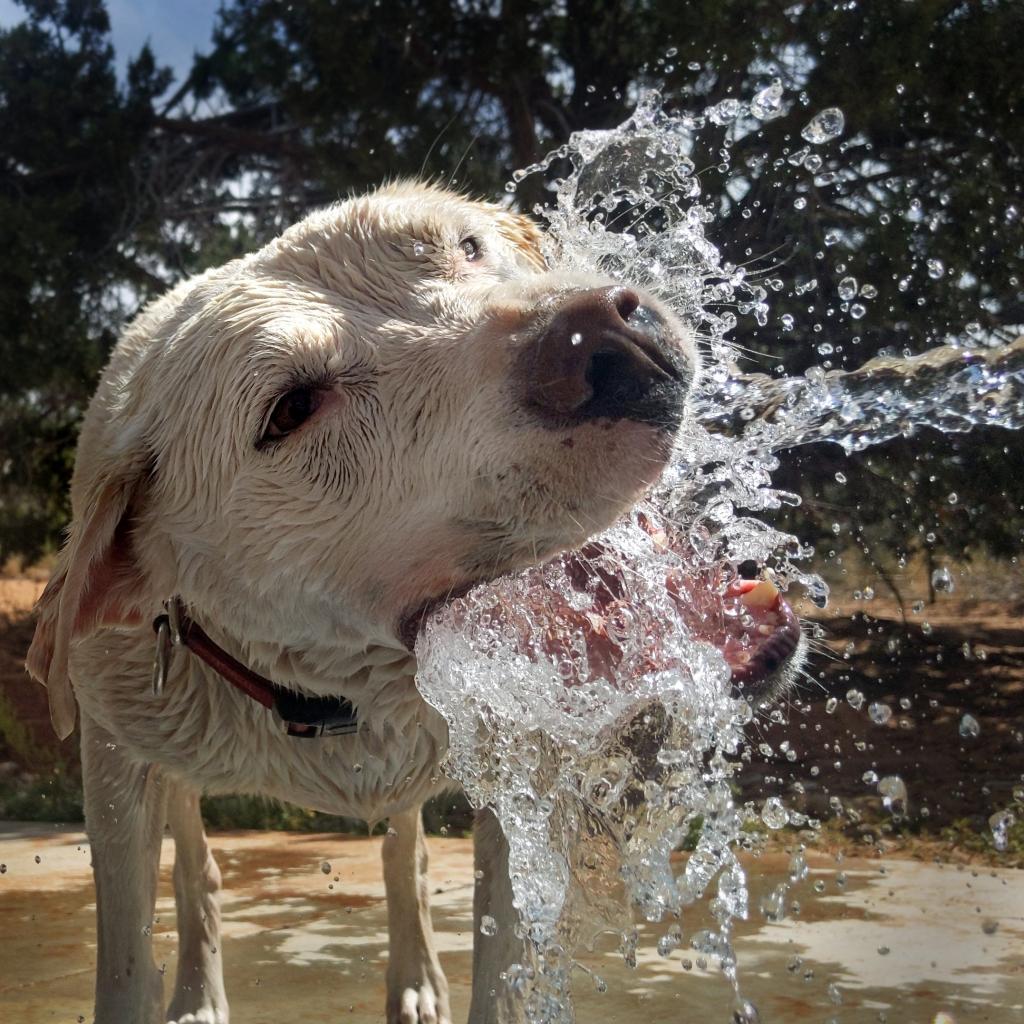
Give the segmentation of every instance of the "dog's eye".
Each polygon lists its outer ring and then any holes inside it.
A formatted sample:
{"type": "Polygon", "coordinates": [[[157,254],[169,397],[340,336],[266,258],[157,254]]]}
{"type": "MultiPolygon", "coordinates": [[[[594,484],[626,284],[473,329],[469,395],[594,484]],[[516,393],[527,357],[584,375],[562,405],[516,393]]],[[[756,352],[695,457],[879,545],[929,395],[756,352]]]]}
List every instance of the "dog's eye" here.
{"type": "Polygon", "coordinates": [[[317,411],[322,402],[323,392],[319,389],[312,387],[300,387],[288,392],[279,399],[272,412],[264,434],[264,440],[272,440],[284,437],[298,428],[317,411]]]}
{"type": "Polygon", "coordinates": [[[482,254],[482,249],[478,240],[471,236],[461,240],[460,247],[467,260],[472,262],[478,260],[482,254]]]}

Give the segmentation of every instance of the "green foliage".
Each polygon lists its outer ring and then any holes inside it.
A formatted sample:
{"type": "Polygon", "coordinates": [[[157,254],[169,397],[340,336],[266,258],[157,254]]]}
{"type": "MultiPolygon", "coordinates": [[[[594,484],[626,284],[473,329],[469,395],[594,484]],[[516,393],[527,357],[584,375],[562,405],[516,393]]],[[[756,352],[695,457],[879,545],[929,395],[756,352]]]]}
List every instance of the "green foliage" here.
{"type": "Polygon", "coordinates": [[[941,838],[954,849],[978,854],[997,855],[1000,860],[1024,858],[1024,819],[1017,820],[1007,831],[1005,849],[997,850],[993,841],[991,831],[970,819],[959,819],[941,830],[941,838]]]}
{"type": "Polygon", "coordinates": [[[291,804],[261,796],[239,795],[203,796],[201,806],[204,820],[208,827],[215,829],[248,829],[316,832],[330,832],[367,834],[367,825],[359,820],[327,815],[301,808],[291,804]]]}
{"type": "MultiPolygon", "coordinates": [[[[103,0],[22,0],[26,19],[0,36],[0,331],[0,552],[33,555],[55,542],[67,515],[64,497],[77,425],[100,367],[126,316],[167,283],[255,246],[312,207],[401,174],[433,176],[488,196],[501,195],[513,168],[527,165],[580,129],[612,126],[628,115],[640,87],[659,86],[673,106],[695,110],[729,96],[746,98],[777,76],[796,100],[786,114],[745,136],[732,125],[702,130],[694,156],[704,195],[718,207],[715,239],[731,262],[770,279],[777,263],[804,287],[800,296],[777,293],[768,324],[741,318],[735,338],[764,361],[798,373],[813,363],[853,367],[883,349],[916,352],[944,338],[1009,338],[1024,325],[1024,247],[1020,210],[1024,132],[1019,42],[1024,35],[1024,6],[1018,1],[879,0],[856,5],[758,0],[592,0],[373,4],[358,0],[228,0],[220,10],[210,50],[175,88],[148,48],[134,57],[124,83],[117,82],[103,0]],[[821,167],[807,165],[799,132],[814,111],[833,104],[844,109],[848,128],[841,143],[815,148],[821,167]],[[836,291],[843,275],[876,289],[856,320],[836,291]],[[779,319],[789,311],[797,321],[791,331],[779,319]]],[[[866,545],[887,560],[918,552],[963,554],[980,545],[998,553],[1020,550],[1024,525],[1024,443],[1019,434],[981,432],[900,440],[849,461],[821,445],[791,453],[781,473],[804,497],[799,532],[825,546],[866,545]]],[[[528,210],[550,195],[537,175],[523,183],[515,199],[528,210]]]]}
{"type": "Polygon", "coordinates": [[[0,690],[0,750],[11,756],[20,764],[39,765],[48,760],[38,746],[28,727],[18,716],[16,708],[4,692],[0,690]]]}
{"type": "Polygon", "coordinates": [[[80,779],[59,767],[45,776],[30,776],[26,779],[7,777],[0,780],[0,820],[40,821],[66,824],[83,821],[83,797],[80,779]]]}

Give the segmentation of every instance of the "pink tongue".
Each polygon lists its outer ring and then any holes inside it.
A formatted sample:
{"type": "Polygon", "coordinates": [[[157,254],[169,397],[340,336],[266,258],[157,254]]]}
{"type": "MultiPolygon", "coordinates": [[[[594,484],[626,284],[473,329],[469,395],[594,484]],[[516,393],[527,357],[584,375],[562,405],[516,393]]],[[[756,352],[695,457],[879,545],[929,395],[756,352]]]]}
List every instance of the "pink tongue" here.
{"type": "Polygon", "coordinates": [[[727,613],[731,612],[731,628],[713,641],[722,651],[732,670],[732,682],[738,687],[753,686],[775,671],[796,648],[800,635],[798,619],[775,586],[767,580],[743,580],[730,584],[723,599],[727,613]]]}

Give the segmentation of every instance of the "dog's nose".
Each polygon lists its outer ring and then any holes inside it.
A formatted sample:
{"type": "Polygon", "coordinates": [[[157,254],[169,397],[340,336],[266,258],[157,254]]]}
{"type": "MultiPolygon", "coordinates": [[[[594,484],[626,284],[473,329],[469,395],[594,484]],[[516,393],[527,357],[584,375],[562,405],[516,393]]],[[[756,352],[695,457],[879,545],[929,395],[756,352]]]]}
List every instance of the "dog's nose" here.
{"type": "Polygon", "coordinates": [[[643,304],[637,292],[622,286],[593,289],[572,294],[562,305],[536,341],[528,379],[528,400],[549,414],[576,419],[627,418],[663,420],[668,409],[680,403],[687,372],[681,350],[674,352],[664,319],[643,304]]]}

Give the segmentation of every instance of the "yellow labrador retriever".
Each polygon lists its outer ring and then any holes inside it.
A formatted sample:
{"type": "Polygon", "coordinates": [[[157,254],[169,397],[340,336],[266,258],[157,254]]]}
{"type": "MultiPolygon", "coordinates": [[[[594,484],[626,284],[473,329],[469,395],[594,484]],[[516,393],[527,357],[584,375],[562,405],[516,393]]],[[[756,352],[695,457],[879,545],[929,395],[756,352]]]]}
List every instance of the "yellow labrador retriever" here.
{"type": "MultiPolygon", "coordinates": [[[[220,879],[198,813],[199,792],[259,792],[331,813],[391,822],[383,853],[390,936],[386,1015],[390,1024],[450,1021],[447,986],[434,951],[426,890],[420,804],[447,784],[437,768],[447,741],[445,724],[416,692],[411,644],[423,609],[464,586],[570,549],[613,521],[662,470],[696,371],[697,355],[681,326],[651,298],[614,281],[547,270],[535,226],[523,217],[431,187],[403,182],[312,215],[258,252],[181,285],[138,316],[115,350],[83,423],[72,490],[73,526],[42,605],[29,670],[47,685],[55,729],[65,737],[80,710],[87,824],[98,891],[97,1024],[228,1021],[218,934],[220,879]],[[180,948],[177,978],[168,1009],[150,946],[160,842],[166,824],[173,834],[180,948]]],[[[479,822],[476,914],[514,921],[500,829],[488,817],[479,822]]],[[[518,955],[511,925],[475,952],[473,1024],[504,1018],[500,974],[518,955]]]]}

